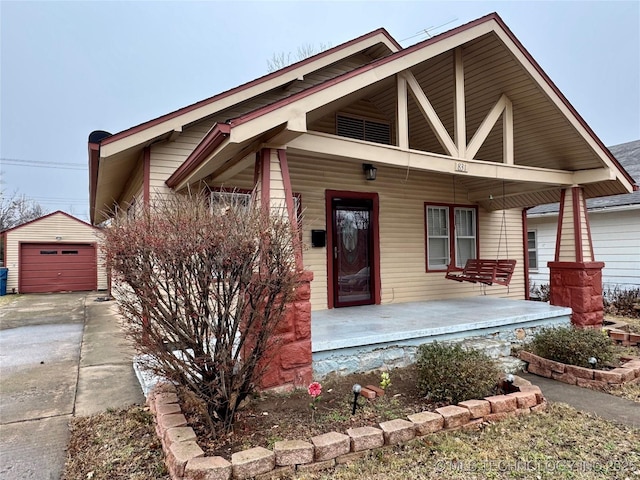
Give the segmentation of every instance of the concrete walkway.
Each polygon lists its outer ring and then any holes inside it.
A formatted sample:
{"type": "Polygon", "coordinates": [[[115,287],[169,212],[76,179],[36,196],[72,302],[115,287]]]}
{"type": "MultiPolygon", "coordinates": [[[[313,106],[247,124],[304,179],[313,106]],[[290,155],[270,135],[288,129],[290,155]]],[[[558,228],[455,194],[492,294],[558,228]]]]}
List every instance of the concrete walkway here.
{"type": "Polygon", "coordinates": [[[560,402],[565,403],[579,410],[595,414],[604,419],[617,423],[640,428],[640,404],[602,392],[567,384],[550,379],[526,373],[518,373],[519,376],[540,387],[546,399],[551,402],[560,402]]]}
{"type": "Polygon", "coordinates": [[[60,478],[65,462],[69,419],[75,415],[87,415],[110,408],[117,408],[145,401],[131,366],[132,353],[121,336],[114,302],[97,302],[98,293],[68,293],[43,295],[24,295],[2,298],[7,301],[0,308],[0,480],[52,480],[60,478]]]}

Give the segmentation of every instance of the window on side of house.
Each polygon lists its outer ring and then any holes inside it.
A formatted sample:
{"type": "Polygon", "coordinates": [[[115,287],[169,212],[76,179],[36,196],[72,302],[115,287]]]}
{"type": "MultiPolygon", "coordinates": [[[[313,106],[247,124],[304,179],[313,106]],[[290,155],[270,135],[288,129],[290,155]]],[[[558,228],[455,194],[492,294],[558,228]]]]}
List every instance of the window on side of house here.
{"type": "Polygon", "coordinates": [[[477,209],[472,207],[425,204],[425,210],[427,241],[427,271],[436,270],[446,270],[450,263],[454,263],[458,267],[462,268],[468,259],[476,258],[478,249],[477,209]]]}
{"type": "Polygon", "coordinates": [[[529,270],[538,270],[537,240],[537,231],[533,230],[528,231],[527,246],[528,252],[529,270]]]}
{"type": "Polygon", "coordinates": [[[228,205],[238,205],[248,210],[251,199],[251,192],[229,191],[216,190],[210,192],[209,202],[210,202],[211,211],[215,213],[224,213],[225,209],[228,205]]]}
{"type": "MultiPolygon", "coordinates": [[[[218,212],[222,213],[221,209],[225,208],[226,205],[237,203],[243,207],[248,209],[251,201],[251,191],[236,190],[232,191],[216,190],[211,190],[209,199],[212,212],[218,212]]],[[[297,214],[298,220],[301,220],[301,198],[300,194],[293,193],[294,206],[294,210],[297,214]]]]}

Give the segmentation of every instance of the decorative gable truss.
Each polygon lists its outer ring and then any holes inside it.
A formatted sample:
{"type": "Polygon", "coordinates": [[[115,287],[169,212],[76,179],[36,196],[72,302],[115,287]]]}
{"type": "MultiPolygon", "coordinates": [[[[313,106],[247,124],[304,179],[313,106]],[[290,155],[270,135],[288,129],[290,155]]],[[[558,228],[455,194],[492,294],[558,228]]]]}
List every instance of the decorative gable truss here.
{"type": "Polygon", "coordinates": [[[490,210],[502,208],[520,208],[559,200],[560,191],[573,185],[584,185],[586,198],[632,191],[633,182],[497,16],[491,15],[385,57],[350,72],[212,128],[201,143],[166,182],[168,187],[180,190],[189,184],[205,179],[214,182],[224,182],[253,163],[254,153],[262,148],[286,149],[289,154],[335,159],[453,175],[466,190],[468,200],[490,210]],[[343,137],[313,128],[319,119],[332,115],[367,97],[387,103],[385,116],[395,123],[395,145],[386,145],[343,137]],[[412,129],[416,130],[416,110],[432,134],[436,142],[416,142],[412,129]],[[434,82],[446,86],[434,92],[434,82]]]}

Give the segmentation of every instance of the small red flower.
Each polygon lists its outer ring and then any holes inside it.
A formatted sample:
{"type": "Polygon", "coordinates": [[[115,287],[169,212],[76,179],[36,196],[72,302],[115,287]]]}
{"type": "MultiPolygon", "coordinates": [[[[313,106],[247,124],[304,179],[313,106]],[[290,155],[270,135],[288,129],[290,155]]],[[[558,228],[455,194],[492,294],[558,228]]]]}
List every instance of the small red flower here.
{"type": "Polygon", "coordinates": [[[318,382],[313,382],[309,385],[308,390],[308,392],[311,397],[316,398],[321,395],[322,391],[322,387],[320,383],[318,382]]]}

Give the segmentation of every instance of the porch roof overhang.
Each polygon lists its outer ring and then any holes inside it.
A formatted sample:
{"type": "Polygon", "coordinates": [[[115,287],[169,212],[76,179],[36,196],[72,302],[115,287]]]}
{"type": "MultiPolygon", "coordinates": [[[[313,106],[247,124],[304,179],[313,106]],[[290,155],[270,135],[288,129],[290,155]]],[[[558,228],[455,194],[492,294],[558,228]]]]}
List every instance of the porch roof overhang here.
{"type": "Polygon", "coordinates": [[[286,67],[216,95],[104,138],[98,142],[89,142],[89,163],[90,215],[93,225],[108,219],[108,211],[119,198],[127,181],[140,158],[144,149],[156,143],[172,140],[186,128],[195,123],[230,107],[274,89],[282,87],[304,77],[310,73],[333,64],[356,53],[369,50],[375,50],[377,55],[383,56],[403,49],[396,40],[383,27],[373,31],[286,67]]]}
{"type": "MultiPolygon", "coordinates": [[[[320,157],[428,171],[453,175],[468,191],[468,200],[477,203],[490,210],[506,208],[528,207],[558,201],[562,189],[575,184],[584,186],[586,198],[628,193],[637,188],[631,178],[495,13],[472,22],[376,61],[343,75],[230,121],[229,136],[214,149],[206,148],[216,135],[207,135],[176,174],[172,175],[166,183],[170,188],[179,189],[207,177],[215,181],[224,181],[252,161],[251,153],[263,145],[276,145],[308,158],[320,157]],[[501,61],[515,64],[524,71],[536,94],[547,104],[546,117],[533,118],[539,123],[526,126],[534,120],[522,118],[515,134],[517,149],[516,162],[498,161],[460,155],[458,151],[444,154],[359,141],[308,131],[307,124],[324,113],[395,83],[397,77],[406,75],[432,59],[462,47],[470,50],[479,39],[503,49],[501,61]],[[556,133],[555,138],[539,133],[545,129],[538,124],[551,120],[556,133]],[[457,170],[460,162],[464,163],[464,173],[457,170]],[[560,168],[552,168],[556,160],[560,168]]],[[[507,80],[496,78],[516,106],[526,105],[526,96],[531,94],[531,88],[522,91],[521,78],[513,85],[507,80]]],[[[466,129],[472,132],[480,130],[483,126],[467,115],[466,129]]],[[[475,87],[482,102],[491,106],[494,91],[482,98],[483,91],[475,87]]]]}

